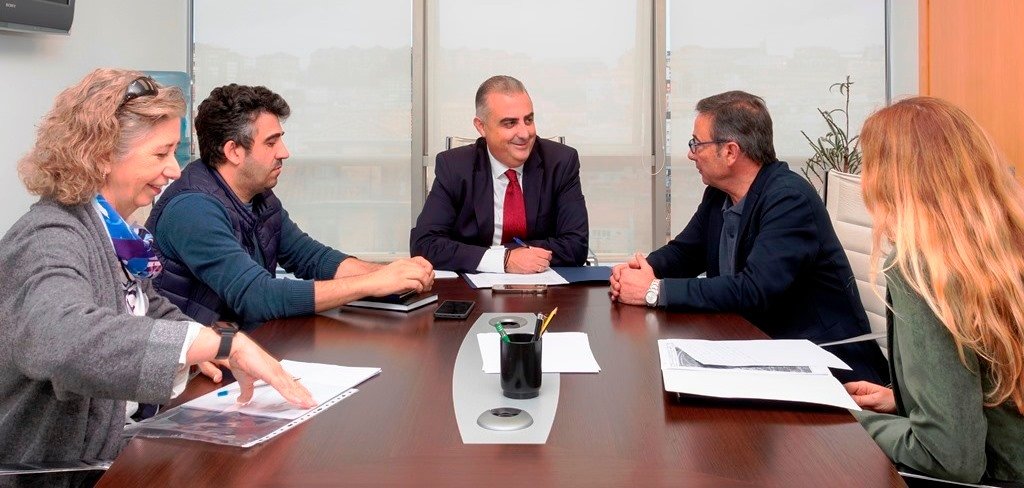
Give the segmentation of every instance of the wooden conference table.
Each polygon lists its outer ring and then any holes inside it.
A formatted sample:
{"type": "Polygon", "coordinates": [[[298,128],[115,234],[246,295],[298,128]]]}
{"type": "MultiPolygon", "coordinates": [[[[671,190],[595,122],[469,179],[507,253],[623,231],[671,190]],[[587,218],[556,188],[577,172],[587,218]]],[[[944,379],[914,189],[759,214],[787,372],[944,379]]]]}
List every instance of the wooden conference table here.
{"type": "MultiPolygon", "coordinates": [[[[664,338],[749,339],[765,335],[739,316],[727,314],[676,314],[608,302],[606,286],[561,286],[537,296],[492,295],[490,290],[471,290],[462,279],[436,281],[435,290],[441,299],[471,299],[478,303],[467,321],[433,320],[434,304],[408,314],[370,310],[345,312],[343,320],[319,316],[270,321],[252,335],[277,357],[295,360],[382,368],[382,374],[358,386],[359,392],[268,443],[245,449],[179,440],[134,438],[101,480],[98,486],[329,486],[374,484],[436,486],[701,486],[856,487],[905,486],[885,455],[846,410],[788,404],[687,399],[682,401],[663,391],[656,340],[664,338]],[[482,312],[544,312],[559,306],[551,331],[585,331],[602,370],[599,374],[562,374],[558,411],[546,445],[463,445],[453,411],[452,376],[456,356],[468,328],[482,312]]],[[[214,389],[212,382],[200,377],[192,382],[179,402],[214,389]]]]}

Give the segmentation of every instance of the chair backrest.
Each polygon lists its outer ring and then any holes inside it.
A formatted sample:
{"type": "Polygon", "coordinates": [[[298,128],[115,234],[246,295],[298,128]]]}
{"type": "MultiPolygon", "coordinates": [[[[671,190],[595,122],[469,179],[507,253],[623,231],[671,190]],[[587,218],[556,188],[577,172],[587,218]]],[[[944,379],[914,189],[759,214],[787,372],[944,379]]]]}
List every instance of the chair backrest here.
{"type": "MultiPolygon", "coordinates": [[[[868,317],[872,333],[886,333],[886,306],[884,300],[886,283],[884,275],[880,273],[875,283],[869,283],[872,221],[863,201],[860,175],[829,171],[826,179],[825,202],[832,224],[849,260],[857,283],[859,294],[868,317]]],[[[884,335],[876,340],[887,358],[888,357],[887,340],[884,335]]]]}
{"type": "MultiPolygon", "coordinates": [[[[445,136],[445,150],[457,147],[468,145],[474,143],[478,138],[470,138],[455,136],[445,136]]],[[[546,139],[564,144],[565,140],[565,136],[553,136],[545,138],[546,139]]]]}

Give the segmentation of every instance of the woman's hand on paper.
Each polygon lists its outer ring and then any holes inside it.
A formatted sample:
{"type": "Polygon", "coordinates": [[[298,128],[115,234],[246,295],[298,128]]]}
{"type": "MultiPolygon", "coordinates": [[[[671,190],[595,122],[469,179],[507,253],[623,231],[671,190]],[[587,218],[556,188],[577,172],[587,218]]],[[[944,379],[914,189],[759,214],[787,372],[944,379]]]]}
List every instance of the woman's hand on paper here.
{"type": "Polygon", "coordinates": [[[309,408],[316,407],[317,403],[308,390],[282,368],[281,364],[247,336],[239,332],[235,337],[231,352],[228,360],[228,365],[239,384],[241,390],[237,403],[248,403],[252,399],[255,380],[262,380],[279,392],[287,401],[303,408],[309,408]]]}
{"type": "Polygon", "coordinates": [[[896,413],[896,407],[893,390],[883,386],[864,381],[856,381],[843,384],[845,388],[857,405],[865,409],[881,413],[896,413]]]}

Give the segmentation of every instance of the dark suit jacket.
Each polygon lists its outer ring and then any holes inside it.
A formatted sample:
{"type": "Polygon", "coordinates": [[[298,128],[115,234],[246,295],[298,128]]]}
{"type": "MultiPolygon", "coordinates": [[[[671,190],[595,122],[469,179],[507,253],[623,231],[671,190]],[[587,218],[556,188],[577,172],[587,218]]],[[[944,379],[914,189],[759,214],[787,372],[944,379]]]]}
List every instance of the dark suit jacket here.
{"type": "MultiPolygon", "coordinates": [[[[480,137],[475,144],[452,149],[436,155],[435,181],[411,233],[410,247],[412,256],[423,256],[437,268],[456,271],[475,271],[486,250],[490,247],[494,232],[494,200],[491,168],[485,141],[480,137]]],[[[523,182],[528,234],[525,243],[553,251],[551,266],[582,266],[586,260],[588,241],[588,218],[579,178],[580,163],[577,151],[571,147],[538,137],[532,152],[524,165],[523,182]]]]}
{"type": "MultiPolygon", "coordinates": [[[[800,338],[822,343],[849,338],[869,332],[869,325],[847,257],[836,235],[822,201],[807,181],[789,169],[786,163],[776,161],[762,167],[747,193],[735,253],[735,275],[719,276],[719,249],[723,220],[722,207],[729,195],[713,187],[708,187],[695,214],[684,230],[671,242],[647,257],[657,277],[665,279],[663,285],[669,310],[738,312],[773,338],[800,338]],[[705,279],[689,279],[703,272],[708,273],[705,279]]],[[[828,348],[853,367],[855,378],[887,383],[885,361],[875,341],[828,348]]]]}

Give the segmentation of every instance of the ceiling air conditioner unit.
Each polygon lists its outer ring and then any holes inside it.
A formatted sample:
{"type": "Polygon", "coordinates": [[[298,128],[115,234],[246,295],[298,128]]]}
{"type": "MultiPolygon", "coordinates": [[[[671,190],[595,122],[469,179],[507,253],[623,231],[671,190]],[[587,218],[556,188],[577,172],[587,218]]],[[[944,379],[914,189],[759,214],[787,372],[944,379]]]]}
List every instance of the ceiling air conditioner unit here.
{"type": "Polygon", "coordinates": [[[68,34],[73,21],[75,0],[0,0],[0,29],[17,31],[68,34]]]}

